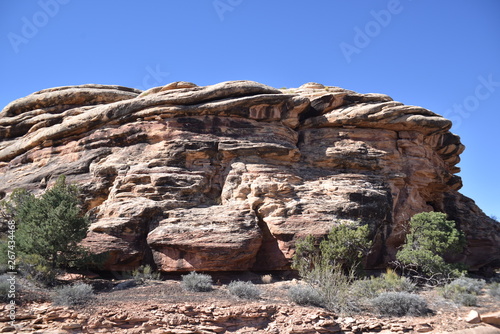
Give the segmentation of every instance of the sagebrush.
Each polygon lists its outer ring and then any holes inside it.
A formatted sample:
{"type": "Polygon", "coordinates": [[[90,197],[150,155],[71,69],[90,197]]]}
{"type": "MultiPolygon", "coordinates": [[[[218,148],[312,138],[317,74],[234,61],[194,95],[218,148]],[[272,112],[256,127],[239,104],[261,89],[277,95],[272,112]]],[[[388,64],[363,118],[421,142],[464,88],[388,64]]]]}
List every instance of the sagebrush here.
{"type": "Polygon", "coordinates": [[[57,305],[68,306],[82,305],[90,301],[94,296],[93,289],[91,285],[84,283],[80,283],[70,286],[65,286],[55,289],[53,293],[52,298],[53,303],[57,305]]]}
{"type": "Polygon", "coordinates": [[[425,315],[428,311],[427,303],[424,298],[416,294],[405,292],[384,292],[372,300],[372,304],[380,314],[392,316],[403,316],[407,315],[418,316],[425,315]]]}
{"type": "Polygon", "coordinates": [[[288,290],[288,296],[291,301],[299,305],[306,305],[322,307],[324,305],[324,301],[321,295],[316,289],[311,286],[307,285],[297,285],[291,286],[288,290]]]}
{"type": "Polygon", "coordinates": [[[200,292],[207,292],[213,290],[213,283],[212,278],[210,275],[192,272],[187,275],[182,276],[182,284],[183,288],[189,291],[200,292]]]}
{"type": "Polygon", "coordinates": [[[466,277],[460,277],[445,285],[442,289],[442,294],[445,298],[453,300],[455,303],[460,304],[466,306],[477,306],[478,297],[477,296],[481,294],[483,289],[485,285],[485,281],[483,280],[466,277]]]}
{"type": "Polygon", "coordinates": [[[230,293],[240,298],[247,299],[257,299],[260,297],[261,293],[260,289],[251,282],[236,281],[232,281],[227,287],[230,293]]]}
{"type": "Polygon", "coordinates": [[[500,283],[496,282],[492,283],[491,283],[489,287],[489,292],[490,296],[500,299],[500,283]]]}

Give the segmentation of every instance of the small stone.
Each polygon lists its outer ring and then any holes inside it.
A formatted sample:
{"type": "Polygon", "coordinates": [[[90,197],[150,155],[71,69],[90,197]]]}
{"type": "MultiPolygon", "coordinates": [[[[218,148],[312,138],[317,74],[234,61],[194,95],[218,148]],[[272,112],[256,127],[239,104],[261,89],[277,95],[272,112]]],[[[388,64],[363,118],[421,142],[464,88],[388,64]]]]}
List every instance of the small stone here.
{"type": "Polygon", "coordinates": [[[478,312],[474,310],[471,310],[467,316],[464,319],[467,323],[474,324],[480,323],[481,322],[481,318],[478,312]]]}
{"type": "Polygon", "coordinates": [[[154,329],[158,328],[158,326],[150,323],[147,323],[143,324],[140,328],[142,331],[149,332],[153,330],[154,329]]]}
{"type": "Polygon", "coordinates": [[[36,324],[32,325],[32,328],[35,329],[44,329],[48,327],[48,325],[44,324],[36,324]]]}
{"type": "Polygon", "coordinates": [[[149,321],[149,317],[132,316],[126,319],[126,321],[130,323],[145,322],[149,321]]]}
{"type": "Polygon", "coordinates": [[[3,327],[0,331],[0,332],[4,333],[9,332],[15,332],[16,330],[17,329],[13,326],[7,326],[3,327]]]}
{"type": "Polygon", "coordinates": [[[225,331],[225,328],[220,326],[200,326],[198,327],[200,330],[204,330],[213,332],[217,333],[221,333],[225,331]]]}
{"type": "Polygon", "coordinates": [[[62,325],[61,328],[67,330],[79,329],[83,326],[81,324],[77,323],[66,323],[62,325]]]}
{"type": "Polygon", "coordinates": [[[415,329],[418,333],[424,333],[429,332],[433,330],[433,327],[429,324],[425,323],[423,324],[418,324],[415,329]]]}
{"type": "Polygon", "coordinates": [[[369,326],[367,326],[369,330],[381,329],[381,327],[380,323],[373,322],[369,324],[367,325],[369,326]]]}
{"type": "Polygon", "coordinates": [[[102,321],[99,327],[111,328],[116,326],[117,324],[114,322],[107,320],[103,320],[105,321],[102,321]]]}

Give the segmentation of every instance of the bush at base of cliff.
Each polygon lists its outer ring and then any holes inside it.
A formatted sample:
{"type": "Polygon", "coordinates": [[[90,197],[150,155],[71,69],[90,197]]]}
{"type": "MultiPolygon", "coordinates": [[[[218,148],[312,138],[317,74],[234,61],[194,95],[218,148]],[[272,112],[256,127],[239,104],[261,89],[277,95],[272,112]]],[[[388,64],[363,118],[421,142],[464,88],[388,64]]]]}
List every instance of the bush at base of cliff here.
{"type": "Polygon", "coordinates": [[[387,269],[387,272],[377,277],[371,277],[368,279],[363,279],[357,280],[353,283],[352,290],[354,295],[360,298],[374,298],[385,292],[412,292],[416,290],[416,284],[406,277],[400,276],[392,269],[387,269]]]}
{"type": "Polygon", "coordinates": [[[78,283],[78,284],[56,288],[53,293],[52,300],[55,305],[69,306],[82,305],[88,302],[94,297],[93,290],[92,286],[88,284],[82,283],[78,283]]]}
{"type": "Polygon", "coordinates": [[[213,290],[212,284],[213,284],[211,275],[202,274],[194,272],[192,272],[187,275],[182,276],[182,285],[185,290],[196,292],[207,292],[213,290]]]}
{"type": "Polygon", "coordinates": [[[230,293],[240,298],[247,299],[258,299],[260,296],[261,292],[258,287],[255,286],[252,282],[232,281],[227,287],[230,293]]]}
{"type": "Polygon", "coordinates": [[[314,288],[308,285],[299,285],[290,287],[288,291],[288,295],[291,301],[299,305],[306,305],[322,307],[324,306],[324,301],[319,292],[314,288]]]}
{"type": "Polygon", "coordinates": [[[490,284],[489,289],[489,295],[496,298],[500,300],[500,283],[496,282],[494,282],[490,284]]]}
{"type": "Polygon", "coordinates": [[[346,273],[359,267],[363,260],[369,252],[372,243],[369,239],[369,229],[368,225],[364,225],[350,224],[342,222],[332,228],[326,238],[317,245],[314,237],[308,236],[304,239],[296,242],[296,253],[293,258],[292,267],[297,270],[302,277],[306,277],[312,268],[319,267],[335,267],[340,266],[346,273]]]}
{"type": "Polygon", "coordinates": [[[413,216],[410,222],[409,231],[406,237],[406,241],[396,255],[397,259],[405,271],[415,272],[418,275],[436,282],[460,276],[462,272],[460,264],[454,264],[448,263],[444,260],[444,256],[452,252],[462,252],[464,245],[464,236],[462,232],[457,229],[455,222],[446,219],[446,214],[438,212],[425,212],[413,216]]]}
{"type": "Polygon", "coordinates": [[[60,176],[54,186],[38,197],[24,189],[17,189],[10,195],[10,200],[1,202],[2,216],[7,217],[15,223],[15,230],[16,252],[41,257],[53,269],[69,266],[78,261],[85,252],[78,244],[86,236],[89,224],[89,220],[82,213],[79,197],[79,191],[76,186],[67,184],[64,176],[60,176]]]}
{"type": "Polygon", "coordinates": [[[442,295],[446,298],[452,300],[456,303],[466,306],[477,306],[477,296],[481,294],[482,290],[485,285],[485,281],[466,277],[460,277],[445,285],[441,290],[442,295]]]}
{"type": "Polygon", "coordinates": [[[355,278],[355,274],[363,260],[370,250],[371,242],[368,238],[369,230],[368,225],[362,225],[342,223],[333,227],[328,236],[317,245],[314,237],[310,236],[296,243],[296,253],[293,258],[293,268],[297,270],[302,278],[317,290],[324,302],[325,307],[335,312],[342,313],[352,313],[359,309],[356,301],[351,298],[351,285],[355,278]]]}
{"type": "Polygon", "coordinates": [[[406,316],[404,315],[420,316],[426,314],[428,311],[427,303],[424,298],[418,295],[406,292],[386,292],[371,300],[374,306],[380,314],[392,316],[406,316]]]}

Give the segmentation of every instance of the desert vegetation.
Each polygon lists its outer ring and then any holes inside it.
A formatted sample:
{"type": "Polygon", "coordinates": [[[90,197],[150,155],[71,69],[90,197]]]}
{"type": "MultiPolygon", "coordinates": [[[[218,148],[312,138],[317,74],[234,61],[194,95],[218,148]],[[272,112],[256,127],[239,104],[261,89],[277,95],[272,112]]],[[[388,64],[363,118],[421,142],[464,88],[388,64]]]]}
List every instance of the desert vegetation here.
{"type": "Polygon", "coordinates": [[[261,293],[260,289],[251,282],[237,281],[232,281],[227,287],[230,293],[240,298],[245,299],[259,299],[261,293]]]}
{"type": "Polygon", "coordinates": [[[93,298],[93,288],[91,285],[84,283],[78,283],[74,285],[63,286],[56,288],[52,293],[52,300],[55,305],[73,306],[78,305],[84,304],[93,298]]]}
{"type": "Polygon", "coordinates": [[[11,194],[10,199],[1,202],[1,215],[3,220],[13,222],[15,226],[14,235],[9,244],[6,239],[2,243],[2,249],[1,256],[8,256],[7,248],[11,249],[12,263],[3,258],[2,263],[11,263],[10,271],[16,264],[16,268],[22,275],[49,286],[55,284],[55,277],[63,269],[82,267],[89,262],[91,257],[86,250],[79,245],[80,241],[86,236],[90,220],[83,214],[79,197],[79,191],[76,186],[67,184],[64,176],[60,176],[54,186],[38,197],[24,189],[17,189],[11,194]]]}
{"type": "Polygon", "coordinates": [[[213,285],[212,278],[210,275],[193,272],[189,273],[189,274],[182,276],[182,285],[184,289],[188,291],[201,292],[207,292],[213,290],[213,285]]]}
{"type": "MultiPolygon", "coordinates": [[[[406,240],[398,252],[391,268],[378,276],[367,277],[363,270],[363,260],[370,251],[369,226],[352,222],[341,222],[334,226],[326,238],[318,241],[310,235],[297,243],[293,266],[307,285],[295,287],[289,291],[290,299],[298,304],[321,306],[338,313],[350,314],[360,312],[372,312],[376,314],[396,316],[409,315],[424,315],[431,311],[428,307],[425,299],[418,294],[425,289],[435,289],[445,298],[459,305],[472,306],[477,305],[477,296],[483,293],[485,281],[466,276],[464,265],[445,262],[445,256],[450,252],[462,252],[464,241],[464,235],[456,226],[454,221],[447,220],[445,214],[437,212],[426,212],[414,216],[409,223],[406,240]]],[[[496,283],[492,283],[490,290],[494,296],[498,288],[496,283]]]]}
{"type": "MultiPolygon", "coordinates": [[[[395,262],[384,272],[368,275],[364,269],[364,264],[372,245],[369,226],[360,222],[344,221],[338,222],[324,238],[309,236],[297,241],[292,267],[297,273],[300,279],[294,283],[281,284],[279,293],[271,287],[276,281],[271,274],[260,275],[255,281],[234,280],[216,287],[212,276],[207,273],[191,272],[180,277],[178,293],[217,295],[221,290],[219,297],[239,301],[257,302],[280,295],[296,305],[322,308],[340,315],[348,315],[365,313],[393,317],[426,315],[434,312],[423,292],[432,290],[443,299],[458,306],[477,306],[481,296],[487,295],[496,300],[500,300],[500,286],[498,282],[491,282],[467,276],[466,268],[460,265],[446,262],[446,255],[450,252],[461,252],[465,238],[453,221],[447,220],[446,215],[435,212],[416,214],[409,223],[405,242],[397,253],[395,262]]],[[[49,300],[55,305],[78,307],[96,301],[100,291],[95,289],[92,280],[70,283],[66,283],[56,278],[68,270],[77,271],[87,265],[98,263],[78,243],[84,238],[90,222],[81,210],[78,187],[66,183],[65,178],[61,176],[54,186],[38,197],[24,190],[16,190],[8,200],[4,200],[1,205],[2,220],[15,220],[18,258],[16,268],[20,274],[16,287],[21,296],[37,291],[45,291],[45,300],[49,300]]],[[[112,284],[111,291],[129,290],[139,286],[161,284],[162,276],[149,265],[144,265],[131,272],[122,273],[121,280],[112,284]]],[[[7,281],[10,275],[4,274],[0,277],[0,290],[4,298],[12,287],[7,281]]],[[[3,249],[9,248],[5,239],[0,243],[3,249]]]]}

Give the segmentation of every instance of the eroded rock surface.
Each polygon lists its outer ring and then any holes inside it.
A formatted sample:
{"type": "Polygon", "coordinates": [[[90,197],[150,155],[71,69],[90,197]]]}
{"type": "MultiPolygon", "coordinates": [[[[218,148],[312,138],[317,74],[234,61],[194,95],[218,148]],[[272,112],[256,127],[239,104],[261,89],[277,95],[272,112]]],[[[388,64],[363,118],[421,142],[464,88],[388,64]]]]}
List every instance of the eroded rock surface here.
{"type": "Polygon", "coordinates": [[[0,114],[0,195],[5,196],[20,186],[40,193],[62,173],[82,187],[86,207],[94,221],[85,243],[96,252],[109,254],[106,267],[111,270],[130,270],[142,263],[154,262],[163,271],[208,270],[272,270],[288,268],[296,238],[310,234],[322,236],[339,220],[358,220],[370,224],[375,243],[368,265],[382,265],[393,259],[397,248],[403,241],[408,220],[413,214],[432,210],[446,212],[467,233],[467,250],[454,259],[467,262],[473,269],[489,266],[500,267],[500,225],[489,218],[469,199],[460,194],[459,157],[464,148],[458,136],[449,132],[452,122],[422,107],[407,106],[381,94],[362,94],[339,88],[310,83],[293,90],[283,91],[251,81],[234,81],[203,87],[183,81],[144,91],[117,86],[87,85],[46,89],[10,103],[0,114]]]}

